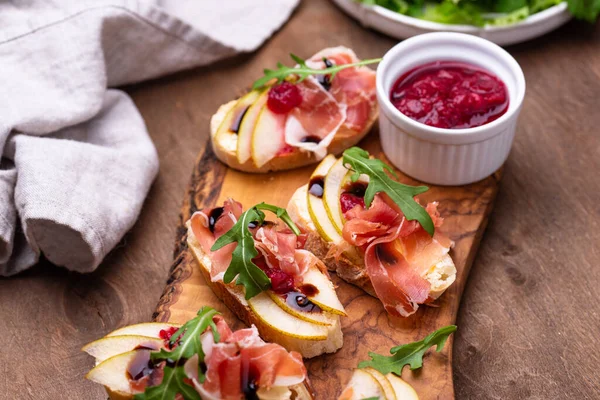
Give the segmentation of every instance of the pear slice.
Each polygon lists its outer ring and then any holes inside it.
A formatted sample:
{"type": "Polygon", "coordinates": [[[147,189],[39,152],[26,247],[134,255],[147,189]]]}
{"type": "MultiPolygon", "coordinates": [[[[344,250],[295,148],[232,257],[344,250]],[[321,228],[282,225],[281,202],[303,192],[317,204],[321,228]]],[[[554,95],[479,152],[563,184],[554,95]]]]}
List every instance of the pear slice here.
{"type": "Polygon", "coordinates": [[[265,324],[274,330],[285,336],[306,340],[311,340],[315,341],[326,340],[328,336],[328,326],[319,325],[308,322],[289,314],[277,305],[266,293],[263,292],[248,300],[248,304],[257,317],[265,324]]]}
{"type": "Polygon", "coordinates": [[[320,325],[329,326],[333,325],[336,321],[334,320],[324,312],[308,312],[293,308],[280,296],[268,289],[267,293],[276,304],[282,309],[288,313],[302,320],[315,324],[320,325]]]}
{"type": "Polygon", "coordinates": [[[383,389],[387,400],[397,400],[396,394],[394,389],[387,377],[377,370],[373,368],[369,367],[368,368],[364,368],[364,370],[372,375],[379,382],[383,389]]]}
{"type": "Polygon", "coordinates": [[[115,392],[119,395],[124,396],[131,395],[132,391],[130,386],[129,377],[127,370],[130,364],[137,358],[149,357],[149,350],[137,350],[120,354],[107,359],[92,369],[85,377],[92,381],[103,385],[111,392],[115,392]]]}
{"type": "Polygon", "coordinates": [[[286,146],[284,134],[286,118],[286,114],[277,114],[270,111],[266,103],[260,111],[253,131],[251,145],[251,156],[256,167],[259,168],[263,166],[272,159],[286,146]]]}
{"type": "Polygon", "coordinates": [[[348,384],[338,399],[339,400],[361,400],[374,397],[382,400],[386,400],[384,391],[377,379],[367,372],[361,369],[355,369],[353,374],[348,384]]]}
{"type": "Polygon", "coordinates": [[[141,348],[156,350],[163,348],[166,345],[162,339],[152,337],[136,335],[123,335],[119,336],[111,336],[102,338],[85,345],[81,350],[96,358],[97,364],[109,358],[119,354],[135,350],[141,348]]]}
{"type": "Polygon", "coordinates": [[[151,323],[143,323],[126,326],[113,331],[106,335],[106,337],[114,336],[129,335],[137,335],[150,337],[155,338],[160,338],[159,334],[161,330],[165,330],[169,329],[173,327],[178,328],[181,326],[177,324],[167,323],[149,322],[151,323]]]}
{"type": "Polygon", "coordinates": [[[419,398],[416,392],[411,385],[406,382],[396,375],[392,373],[386,375],[395,392],[397,399],[406,400],[418,400],[419,398]]]}
{"type": "Polygon", "coordinates": [[[343,229],[344,223],[340,200],[341,191],[344,180],[349,171],[343,164],[343,158],[339,158],[336,162],[330,169],[325,179],[324,193],[323,198],[325,208],[329,218],[340,235],[343,229]]]}
{"type": "Polygon", "coordinates": [[[303,284],[309,284],[314,286],[318,289],[318,293],[313,296],[306,296],[309,300],[319,306],[324,311],[343,316],[347,316],[343,306],[338,297],[333,284],[330,279],[315,266],[312,266],[302,277],[303,284]]]}
{"type": "MultiPolygon", "coordinates": [[[[341,231],[338,231],[328,214],[322,197],[312,194],[311,195],[310,186],[307,191],[307,203],[309,213],[317,231],[322,238],[328,242],[337,243],[342,240],[341,231]]],[[[316,178],[322,177],[324,183],[330,170],[337,160],[334,155],[328,155],[317,167],[313,172],[311,176],[311,181],[316,178]]]]}
{"type": "Polygon", "coordinates": [[[251,156],[252,140],[254,129],[260,113],[262,109],[266,104],[268,96],[268,90],[261,92],[254,102],[247,110],[242,120],[238,131],[237,148],[236,155],[239,163],[243,164],[249,160],[251,156]]]}
{"type": "Polygon", "coordinates": [[[257,91],[250,91],[239,99],[231,109],[227,113],[218,128],[217,132],[214,137],[215,140],[220,141],[224,136],[228,135],[237,134],[232,128],[234,124],[238,125],[237,130],[241,127],[240,123],[244,120],[249,107],[257,100],[261,92],[257,91]]]}

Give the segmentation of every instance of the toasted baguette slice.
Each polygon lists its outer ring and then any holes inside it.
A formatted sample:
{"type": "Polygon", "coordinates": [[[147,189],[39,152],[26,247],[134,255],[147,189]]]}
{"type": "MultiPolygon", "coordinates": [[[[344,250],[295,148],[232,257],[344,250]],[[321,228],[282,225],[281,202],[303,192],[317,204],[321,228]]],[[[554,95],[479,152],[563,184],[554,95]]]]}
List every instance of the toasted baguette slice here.
{"type": "MultiPolygon", "coordinates": [[[[265,173],[275,171],[292,169],[313,164],[321,160],[314,155],[314,153],[295,149],[291,152],[273,158],[264,165],[260,167],[256,167],[251,158],[242,164],[238,161],[237,154],[237,145],[238,135],[234,133],[225,133],[216,138],[216,134],[220,125],[227,114],[236,104],[238,100],[234,100],[220,106],[218,110],[212,117],[210,122],[211,142],[213,150],[218,159],[233,169],[251,173],[265,173]]],[[[338,155],[346,149],[355,145],[369,132],[379,115],[376,107],[371,114],[364,130],[360,132],[355,131],[343,126],[338,130],[326,151],[330,154],[334,154],[338,155]]]]}
{"type": "MultiPolygon", "coordinates": [[[[132,400],[136,394],[132,391],[127,370],[128,367],[135,357],[137,352],[147,350],[136,350],[116,355],[100,363],[87,374],[86,378],[94,382],[104,385],[106,391],[110,400],[132,400]]],[[[274,391],[260,390],[257,393],[259,399],[271,400],[276,399],[287,400],[291,398],[299,400],[313,400],[314,398],[312,389],[307,378],[302,383],[290,386],[286,390],[282,390],[282,396],[277,396],[274,391]]]]}
{"type": "Polygon", "coordinates": [[[204,252],[194,235],[188,222],[188,245],[191,250],[208,285],[219,299],[243,321],[248,325],[254,324],[265,341],[277,343],[283,346],[289,351],[296,351],[306,358],[310,358],[326,353],[333,353],[342,347],[343,339],[339,315],[327,313],[332,322],[330,326],[319,325],[302,320],[287,313],[280,308],[271,300],[267,294],[262,293],[250,300],[245,300],[242,288],[233,284],[226,284],[222,281],[211,281],[211,261],[209,256],[204,252]],[[260,306],[262,310],[267,310],[263,318],[256,313],[257,308],[255,303],[259,301],[267,307],[260,306]],[[288,329],[289,324],[293,324],[294,328],[288,329]],[[282,328],[285,321],[286,329],[282,328]]]}
{"type": "MultiPolygon", "coordinates": [[[[363,256],[357,248],[351,247],[345,251],[336,259],[331,257],[339,243],[328,242],[319,235],[311,219],[307,204],[307,184],[297,189],[287,205],[287,210],[294,222],[308,233],[308,238],[305,247],[323,261],[329,270],[335,272],[342,279],[361,288],[371,295],[377,297],[371,282],[366,272],[363,256]]],[[[422,277],[429,281],[431,285],[429,296],[431,301],[437,299],[456,279],[456,268],[450,256],[446,254],[439,262],[432,266],[422,277]]]]}

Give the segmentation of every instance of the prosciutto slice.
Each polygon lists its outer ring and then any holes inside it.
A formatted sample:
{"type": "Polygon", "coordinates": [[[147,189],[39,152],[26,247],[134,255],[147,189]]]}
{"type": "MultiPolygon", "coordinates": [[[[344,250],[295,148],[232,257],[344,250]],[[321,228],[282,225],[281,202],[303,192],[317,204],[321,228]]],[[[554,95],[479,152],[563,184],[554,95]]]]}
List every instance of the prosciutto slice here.
{"type": "Polygon", "coordinates": [[[193,214],[190,221],[192,230],[204,253],[209,255],[212,263],[211,268],[211,278],[213,281],[222,280],[223,276],[231,261],[231,255],[237,244],[233,243],[229,244],[214,252],[210,250],[215,241],[235,224],[242,213],[242,205],[232,199],[227,199],[224,204],[222,213],[217,219],[212,230],[209,223],[210,215],[202,211],[197,212],[193,214]]]}
{"type": "MultiPolygon", "coordinates": [[[[338,72],[330,83],[331,85],[329,91],[337,102],[346,106],[346,119],[344,122],[344,126],[351,130],[358,132],[363,130],[370,119],[374,104],[376,101],[376,87],[375,82],[376,76],[375,72],[366,66],[349,68],[338,72]]],[[[342,46],[338,47],[325,49],[317,53],[307,61],[307,65],[316,69],[324,69],[326,65],[322,58],[326,58],[331,64],[338,65],[353,63],[360,61],[353,51],[342,46]]]]}
{"type": "MultiPolygon", "coordinates": [[[[260,388],[285,387],[301,383],[306,379],[307,373],[300,354],[295,352],[287,352],[281,345],[265,343],[259,336],[256,326],[236,331],[221,336],[219,343],[214,343],[214,338],[211,331],[204,332],[202,339],[202,348],[205,354],[206,378],[202,384],[198,380],[198,361],[196,356],[188,361],[185,366],[186,373],[203,399],[213,399],[238,400],[243,397],[243,391],[251,382],[260,388]]],[[[224,323],[221,317],[214,317],[220,333],[219,325],[224,323]]]]}
{"type": "MultiPolygon", "coordinates": [[[[310,265],[305,256],[303,248],[306,242],[306,234],[295,235],[287,226],[280,226],[273,223],[266,223],[262,226],[250,229],[255,241],[255,245],[259,252],[264,258],[253,260],[259,265],[263,261],[271,269],[281,270],[298,284],[302,282],[302,276],[308,269],[310,265]]],[[[214,214],[216,208],[207,212],[201,211],[194,213],[190,222],[192,231],[203,250],[211,259],[211,280],[216,281],[223,280],[224,274],[231,262],[232,255],[237,243],[229,244],[214,252],[210,250],[217,239],[231,229],[243,212],[242,205],[231,199],[225,201],[221,214],[214,214]],[[209,223],[212,214],[213,218],[217,217],[212,230],[209,223]]]]}
{"type": "Polygon", "coordinates": [[[327,149],[337,131],[346,119],[346,105],[337,101],[334,97],[323,88],[315,78],[309,77],[303,81],[297,84],[302,98],[301,104],[289,113],[285,124],[285,142],[289,145],[304,150],[314,152],[319,159],[324,158],[327,153],[327,149]],[[310,137],[310,141],[305,140],[310,137]]]}
{"type": "MultiPolygon", "coordinates": [[[[347,220],[343,230],[344,239],[351,244],[362,248],[365,253],[365,268],[377,295],[384,305],[385,309],[392,315],[406,317],[412,314],[418,309],[418,305],[426,302],[429,296],[430,283],[422,276],[448,252],[451,244],[450,240],[437,230],[433,238],[415,221],[408,221],[394,203],[385,195],[377,194],[368,210],[359,205],[346,212],[345,216],[347,220]]],[[[436,203],[426,206],[435,226],[440,226],[443,220],[439,216],[436,203]]]]}

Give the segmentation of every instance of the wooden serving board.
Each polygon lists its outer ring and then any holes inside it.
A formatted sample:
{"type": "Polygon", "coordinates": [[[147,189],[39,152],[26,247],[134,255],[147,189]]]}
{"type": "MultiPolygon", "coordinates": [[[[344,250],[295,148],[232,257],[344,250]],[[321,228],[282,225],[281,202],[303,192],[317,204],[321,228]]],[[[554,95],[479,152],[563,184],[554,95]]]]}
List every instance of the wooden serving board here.
{"type": "MultiPolygon", "coordinates": [[[[349,379],[353,369],[360,361],[368,359],[369,350],[386,355],[393,346],[421,339],[436,329],[454,323],[465,284],[491,211],[498,188],[501,174],[499,170],[492,176],[475,184],[459,187],[430,186],[430,190],[419,197],[424,201],[440,201],[439,209],[445,221],[441,229],[456,243],[451,255],[458,270],[456,281],[433,306],[421,306],[416,314],[407,319],[391,318],[384,310],[380,302],[358,288],[332,276],[340,299],[345,307],[349,317],[341,319],[345,345],[336,353],[317,357],[306,361],[310,379],[317,399],[335,399],[349,379]]],[[[263,201],[285,207],[293,192],[307,181],[315,166],[284,172],[261,175],[246,174],[230,169],[217,160],[208,144],[198,159],[181,210],[173,263],[167,285],[153,317],[156,321],[181,323],[195,316],[198,309],[204,305],[210,305],[223,313],[226,319],[236,330],[244,325],[220,302],[206,285],[186,243],[187,232],[184,225],[193,212],[203,208],[219,205],[228,197],[234,198],[247,207],[263,201]]],[[[452,336],[441,353],[429,352],[425,357],[424,368],[414,371],[405,368],[402,377],[414,387],[421,399],[454,399],[454,390],[452,380],[452,336]]],[[[378,135],[375,131],[359,145],[383,159],[378,135]]],[[[402,182],[415,185],[420,183],[400,173],[402,182]]],[[[468,329],[467,325],[458,329],[468,329]]]]}

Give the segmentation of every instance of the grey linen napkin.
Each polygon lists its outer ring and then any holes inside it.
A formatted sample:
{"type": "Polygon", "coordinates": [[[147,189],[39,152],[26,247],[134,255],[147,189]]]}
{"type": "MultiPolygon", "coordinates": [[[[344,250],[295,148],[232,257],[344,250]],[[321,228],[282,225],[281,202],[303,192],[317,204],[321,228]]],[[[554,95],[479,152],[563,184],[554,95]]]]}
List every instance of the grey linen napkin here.
{"type": "Polygon", "coordinates": [[[135,222],[151,184],[158,172],[158,158],[143,121],[134,104],[123,91],[108,88],[153,78],[176,71],[210,63],[237,53],[254,50],[288,19],[299,0],[198,0],[118,1],[31,0],[24,2],[0,2],[0,202],[0,275],[13,275],[36,263],[41,252],[54,263],[79,272],[92,272],[135,222]]]}

